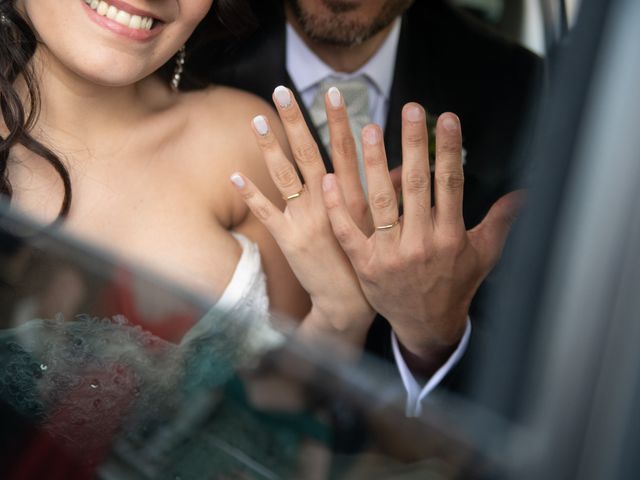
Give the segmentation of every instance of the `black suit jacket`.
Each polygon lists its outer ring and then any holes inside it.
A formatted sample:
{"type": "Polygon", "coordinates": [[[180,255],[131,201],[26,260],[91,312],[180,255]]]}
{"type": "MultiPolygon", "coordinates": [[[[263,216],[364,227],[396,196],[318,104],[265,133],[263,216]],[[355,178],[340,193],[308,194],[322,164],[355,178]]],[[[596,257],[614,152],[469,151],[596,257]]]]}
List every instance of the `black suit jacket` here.
{"type": "MultiPolygon", "coordinates": [[[[540,61],[536,56],[516,44],[507,41],[441,0],[417,0],[403,16],[385,137],[390,168],[401,165],[401,109],[409,100],[420,103],[435,116],[447,111],[455,112],[461,119],[464,148],[468,151],[465,170],[464,217],[468,229],[480,222],[494,201],[514,187],[519,171],[520,141],[529,121],[533,95],[540,84],[540,61]]],[[[215,49],[194,52],[189,62],[189,68],[213,83],[228,85],[252,92],[269,101],[276,85],[287,85],[297,94],[286,70],[285,53],[285,19],[281,0],[256,0],[254,6],[260,25],[257,31],[245,40],[219,45],[215,49]]],[[[391,358],[388,324],[378,317],[369,335],[368,350],[391,358]]],[[[329,170],[332,166],[317,133],[312,129],[329,170]]],[[[475,300],[472,314],[475,323],[481,315],[478,309],[482,302],[475,300]]],[[[306,111],[308,125],[312,124],[306,111]]]]}

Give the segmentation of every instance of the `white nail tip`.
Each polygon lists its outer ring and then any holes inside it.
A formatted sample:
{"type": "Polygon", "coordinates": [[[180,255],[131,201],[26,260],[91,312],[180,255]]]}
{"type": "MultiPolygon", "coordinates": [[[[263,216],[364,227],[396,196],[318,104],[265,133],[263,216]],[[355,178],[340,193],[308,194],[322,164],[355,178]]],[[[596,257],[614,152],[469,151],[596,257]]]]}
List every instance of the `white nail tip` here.
{"type": "Polygon", "coordinates": [[[332,107],[336,108],[340,107],[341,103],[341,94],[337,87],[332,87],[327,91],[330,103],[332,107]]]}
{"type": "Polygon", "coordinates": [[[244,188],[245,184],[244,180],[241,176],[237,174],[232,174],[234,175],[231,175],[230,179],[235,186],[239,188],[244,188]]]}
{"type": "Polygon", "coordinates": [[[274,91],[275,98],[278,104],[282,108],[286,108],[290,106],[292,102],[291,97],[290,91],[286,87],[282,86],[278,86],[274,91]]]}
{"type": "Polygon", "coordinates": [[[264,136],[268,134],[269,130],[267,119],[263,116],[261,115],[254,117],[253,122],[254,128],[255,128],[258,134],[264,136]]]}

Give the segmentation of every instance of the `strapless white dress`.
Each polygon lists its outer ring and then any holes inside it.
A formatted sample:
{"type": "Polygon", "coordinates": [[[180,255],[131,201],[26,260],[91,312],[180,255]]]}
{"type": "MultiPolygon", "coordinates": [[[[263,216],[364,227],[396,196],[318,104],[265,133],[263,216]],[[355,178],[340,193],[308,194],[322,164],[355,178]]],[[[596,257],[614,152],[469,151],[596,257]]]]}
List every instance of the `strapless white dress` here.
{"type": "Polygon", "coordinates": [[[284,335],[273,327],[269,310],[269,302],[266,279],[258,246],[242,234],[232,233],[242,248],[242,252],[235,270],[229,283],[211,310],[184,336],[181,345],[202,341],[216,335],[232,339],[236,345],[236,365],[245,364],[270,349],[279,346],[284,340],[284,335]]]}

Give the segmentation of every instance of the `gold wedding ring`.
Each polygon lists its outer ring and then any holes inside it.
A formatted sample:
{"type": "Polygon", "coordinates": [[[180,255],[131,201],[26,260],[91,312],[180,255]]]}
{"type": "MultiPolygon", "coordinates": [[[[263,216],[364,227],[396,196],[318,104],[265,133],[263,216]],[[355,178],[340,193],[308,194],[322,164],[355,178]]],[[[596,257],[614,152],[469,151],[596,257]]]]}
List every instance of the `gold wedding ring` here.
{"type": "Polygon", "coordinates": [[[380,226],[376,226],[375,229],[381,231],[388,230],[398,225],[399,223],[399,219],[396,220],[396,221],[390,224],[380,226]]]}
{"type": "Polygon", "coordinates": [[[301,196],[304,191],[304,186],[300,191],[291,195],[282,198],[287,201],[295,199],[301,196]]]}

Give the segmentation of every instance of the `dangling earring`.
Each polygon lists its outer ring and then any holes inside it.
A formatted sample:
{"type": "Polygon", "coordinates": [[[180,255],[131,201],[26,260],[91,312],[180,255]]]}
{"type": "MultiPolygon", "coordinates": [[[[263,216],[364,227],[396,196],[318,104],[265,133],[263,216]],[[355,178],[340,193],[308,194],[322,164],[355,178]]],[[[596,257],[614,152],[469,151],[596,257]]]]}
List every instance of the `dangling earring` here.
{"type": "Polygon", "coordinates": [[[171,87],[173,91],[178,91],[179,86],[184,68],[185,59],[186,53],[186,48],[184,44],[177,53],[176,60],[176,64],[174,70],[173,76],[170,83],[171,87]]]}

